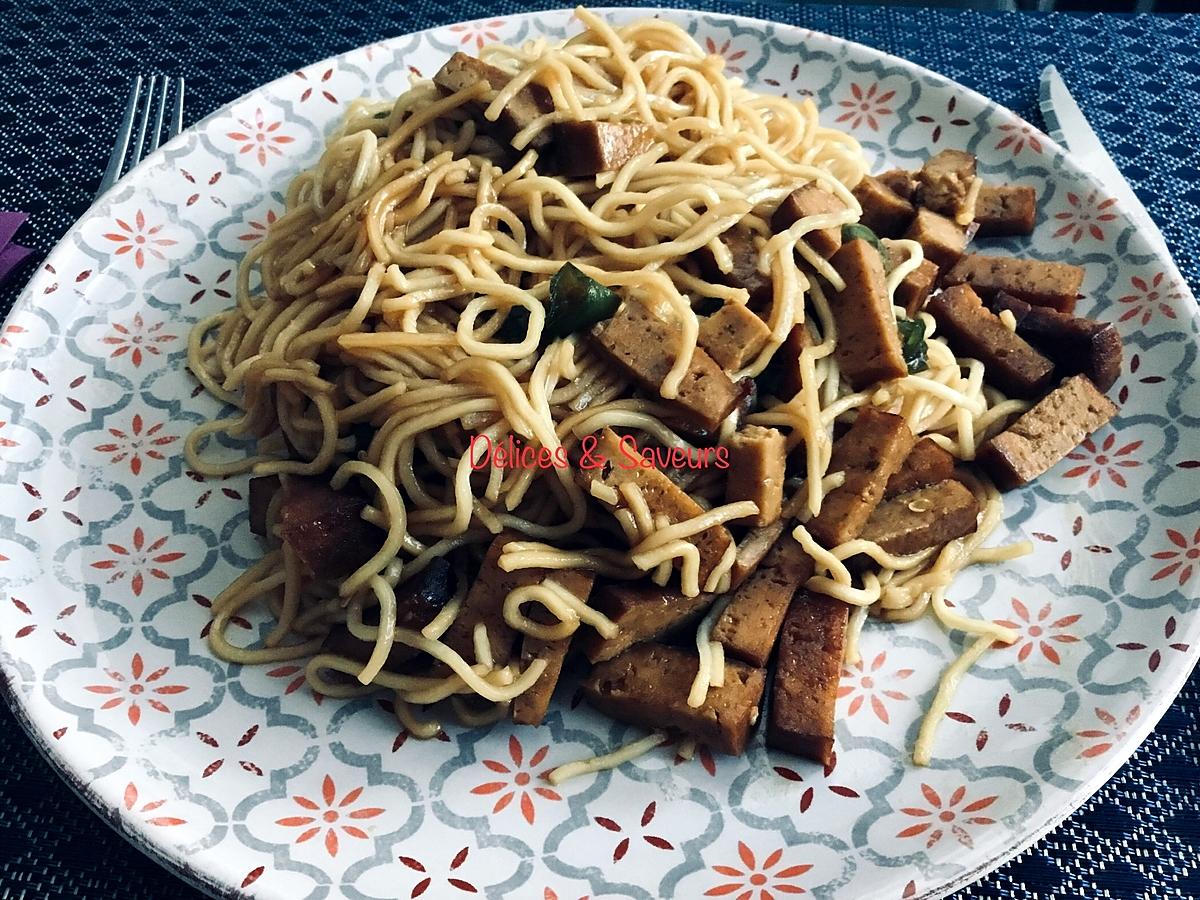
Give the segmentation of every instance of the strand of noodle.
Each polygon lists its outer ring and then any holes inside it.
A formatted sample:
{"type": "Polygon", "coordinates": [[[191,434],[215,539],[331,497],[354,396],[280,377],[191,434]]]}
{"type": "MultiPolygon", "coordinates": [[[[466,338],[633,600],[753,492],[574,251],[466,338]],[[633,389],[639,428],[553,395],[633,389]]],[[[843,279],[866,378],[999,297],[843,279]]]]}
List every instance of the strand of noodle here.
{"type": "Polygon", "coordinates": [[[396,619],[396,598],[393,590],[381,576],[375,575],[369,579],[369,585],[379,604],[379,624],[372,653],[357,676],[360,683],[364,685],[372,683],[383,668],[394,644],[396,619]]]}
{"type": "Polygon", "coordinates": [[[843,657],[843,662],[848,665],[854,665],[862,661],[859,647],[862,629],[870,611],[870,606],[855,606],[850,613],[846,629],[843,657]]]}
{"type": "Polygon", "coordinates": [[[730,521],[758,515],[759,509],[757,503],[752,500],[738,501],[715,507],[689,519],[655,531],[630,551],[630,558],[636,565],[640,565],[637,557],[656,549],[667,543],[692,537],[711,528],[720,526],[730,521]]]}
{"type": "Polygon", "coordinates": [[[610,770],[629,762],[645,754],[664,743],[668,739],[664,733],[655,732],[648,736],[626,744],[608,753],[562,764],[544,775],[551,785],[557,786],[569,779],[580,776],[610,770]]]}
{"type": "Polygon", "coordinates": [[[419,721],[415,715],[410,704],[402,698],[401,692],[394,692],[393,704],[394,714],[406,733],[419,740],[428,740],[437,737],[442,731],[442,725],[436,720],[419,721]]]}
{"type": "Polygon", "coordinates": [[[687,705],[692,708],[698,708],[704,705],[712,680],[714,668],[711,634],[713,627],[733,597],[727,596],[717,601],[702,619],[697,629],[695,640],[698,654],[698,667],[687,698],[687,705]]]}
{"type": "Polygon", "coordinates": [[[290,545],[285,542],[281,545],[284,576],[284,586],[282,606],[276,616],[276,624],[264,640],[264,647],[271,648],[278,646],[290,631],[299,607],[302,575],[298,558],[290,545]]]}
{"type": "Polygon", "coordinates": [[[383,502],[384,512],[387,525],[387,535],[379,550],[361,566],[343,580],[339,588],[339,596],[348,597],[360,590],[375,575],[396,557],[404,543],[404,537],[407,528],[404,503],[394,483],[389,480],[377,466],[356,460],[344,463],[333,475],[329,485],[335,490],[342,490],[354,474],[367,478],[374,486],[383,502]]]}
{"type": "Polygon", "coordinates": [[[931,760],[933,739],[964,674],[975,664],[992,645],[994,639],[989,635],[983,635],[976,638],[966,650],[962,652],[954,662],[943,671],[936,694],[923,718],[914,747],[912,758],[915,765],[928,766],[931,760]]]}

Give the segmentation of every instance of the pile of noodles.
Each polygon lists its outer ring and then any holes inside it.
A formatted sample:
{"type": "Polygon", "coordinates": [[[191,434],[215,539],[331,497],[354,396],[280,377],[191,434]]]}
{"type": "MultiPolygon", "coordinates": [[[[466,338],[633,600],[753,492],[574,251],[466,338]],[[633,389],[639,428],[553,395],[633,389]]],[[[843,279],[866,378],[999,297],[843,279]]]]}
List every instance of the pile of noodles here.
{"type": "MultiPolygon", "coordinates": [[[[850,191],[867,170],[863,152],[854,137],[820,125],[813,101],[759,94],[723,72],[723,62],[670,22],[652,19],[617,27],[580,8],[581,32],[564,43],[484,47],[482,58],[515,76],[485,110],[490,120],[533,79],[548,88],[556,106],[502,147],[479,130],[470,108],[483,86],[443,96],[430,81],[419,81],[393,102],[354,102],[316,165],[291,181],[285,211],[240,267],[236,305],[198,323],[189,340],[189,365],[206,390],[233,409],[232,415],[200,425],[186,441],[187,462],[202,475],[331,475],[335,489],[358,479],[374,498],[365,515],[387,533],[379,553],[339,583],[308,577],[288,545],[275,538],[269,553],[214,600],[211,646],[223,659],[254,664],[314,655],[335,623],[376,646],[369,663],[319,653],[306,670],[315,689],[335,697],[391,689],[401,721],[416,736],[432,736],[440,726],[413,709],[448,698],[468,723],[498,718],[539,677],[546,661],[494,666],[483,629],[477,630],[473,663],[440,641],[464,598],[471,555],[506,527],[524,536],[506,547],[501,567],[583,568],[611,577],[668,579],[681,566],[686,591],[729,583],[688,584],[689,535],[747,512],[736,504],[723,508],[720,470],[695,472],[682,485],[706,512],[691,524],[615,518],[581,490],[568,468],[473,471],[472,436],[569,450],[604,425],[629,430],[663,446],[690,446],[665,421],[697,342],[696,299],[746,304],[747,291],[705,281],[685,258],[706,245],[724,269],[731,261],[720,236],[736,224],[758,236],[760,272],[771,274],[770,340],[735,378],[760,374],[795,324],[804,324],[812,338],[800,358],[804,388],[793,397],[771,398],[747,421],[780,429],[805,463],[793,508],[801,524],[814,514],[840,474],[828,472],[834,424],[868,404],[893,412],[964,460],[1025,403],[1005,399],[983,384],[983,366],[930,339],[928,370],[855,393],[842,383],[832,353],[838,337],[826,292],[843,288],[841,278],[804,240],[810,231],[856,222],[861,210],[850,191]],[[657,396],[645,396],[576,334],[541,346],[549,279],[566,262],[655,312],[676,329],[675,363],[657,396]],[[558,120],[643,122],[654,127],[654,145],[617,171],[572,181],[542,172],[530,141],[558,120]],[[441,556],[457,569],[458,593],[421,633],[395,626],[395,588],[441,556]],[[778,235],[769,226],[770,213],[794,188],[814,181],[844,202],[845,212],[805,217],[778,235]],[[230,618],[256,600],[267,603],[277,622],[260,647],[238,648],[226,637],[230,618]],[[450,666],[443,677],[399,675],[381,668],[396,642],[415,647],[450,666]],[[221,450],[247,438],[259,438],[255,456],[221,450]],[[363,612],[378,606],[379,626],[363,624],[363,612]]],[[[946,585],[968,563],[1009,558],[1022,550],[980,548],[1002,514],[996,489],[982,480],[971,485],[983,508],[978,531],[935,552],[899,559],[864,541],[822,549],[799,523],[794,535],[818,562],[812,586],[854,605],[847,654],[851,661],[867,611],[897,622],[933,612],[943,625],[978,637],[945,675],[915,753],[928,761],[930,740],[960,673],[1008,630],[955,613],[945,602],[946,585]],[[841,561],[861,552],[882,566],[856,584],[841,561]]],[[[582,624],[613,627],[550,579],[505,603],[509,624],[527,633],[539,626],[520,612],[522,604],[541,603],[566,635],[582,624]]],[[[697,630],[701,665],[692,701],[722,681],[720,647],[707,639],[720,603],[697,630]]],[[[923,260],[917,243],[891,240],[890,291],[923,260]]]]}

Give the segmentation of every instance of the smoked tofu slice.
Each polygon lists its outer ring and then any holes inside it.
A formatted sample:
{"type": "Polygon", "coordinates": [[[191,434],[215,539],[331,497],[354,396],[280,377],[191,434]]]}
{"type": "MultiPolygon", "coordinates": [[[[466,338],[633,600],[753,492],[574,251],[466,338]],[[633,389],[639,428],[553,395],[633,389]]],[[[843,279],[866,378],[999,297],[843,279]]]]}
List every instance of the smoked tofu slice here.
{"type": "Polygon", "coordinates": [[[658,639],[699,619],[713,602],[715,595],[703,593],[689,598],[677,590],[661,587],[647,581],[603,583],[596,589],[591,605],[615,623],[619,629],[616,636],[606,639],[593,629],[580,629],[576,644],[590,662],[595,663],[614,658],[635,644],[658,639]]]}
{"type": "Polygon", "coordinates": [[[900,467],[913,446],[914,437],[902,417],[864,406],[853,425],[834,445],[828,472],[845,472],[844,484],[826,494],[819,515],[807,524],[808,532],[823,546],[830,549],[858,537],[875,508],[880,502],[889,479],[900,467]]]}
{"type": "Polygon", "coordinates": [[[719,235],[719,239],[730,252],[732,266],[728,273],[721,270],[711,249],[706,244],[689,255],[696,263],[702,276],[710,282],[747,290],[750,296],[748,305],[753,312],[763,312],[773,299],[773,287],[770,275],[761,273],[758,268],[759,251],[752,232],[744,227],[735,227],[719,235]]]}
{"type": "Polygon", "coordinates": [[[595,666],[583,685],[584,695],[592,706],[612,718],[646,728],[676,730],[725,754],[740,755],[745,751],[765,687],[765,671],[734,660],[726,660],[723,687],[709,689],[705,702],[698,709],[688,706],[687,698],[698,669],[698,658],[694,653],[653,643],[642,643],[634,646],[619,656],[595,666]]]}
{"type": "Polygon", "coordinates": [[[844,602],[803,588],[791,601],[781,631],[766,734],[766,746],[808,758],[829,766],[833,760],[835,710],[849,608],[844,602]]]}
{"type": "Polygon", "coordinates": [[[730,372],[740,369],[757,356],[770,336],[770,331],[765,322],[745,305],[727,301],[716,313],[700,320],[698,343],[725,371],[730,372]]]}
{"type": "MultiPolygon", "coordinates": [[[[486,82],[488,87],[482,98],[472,104],[477,122],[482,130],[494,133],[505,141],[509,141],[521,130],[540,117],[554,111],[555,107],[549,90],[542,85],[532,82],[523,87],[505,107],[495,122],[487,121],[482,114],[487,106],[510,81],[512,76],[495,66],[461,52],[456,52],[433,77],[433,81],[443,94],[453,94],[480,81],[486,82]]],[[[531,147],[539,148],[551,143],[552,132],[548,129],[539,133],[530,143],[531,147]]]]}
{"type": "Polygon", "coordinates": [[[1016,333],[1037,347],[1054,361],[1060,374],[1086,374],[1101,392],[1109,390],[1120,376],[1123,352],[1122,340],[1115,324],[1068,315],[1046,307],[1035,306],[1000,292],[990,304],[997,313],[1006,310],[1013,314],[1016,324],[1016,333]]]}
{"type": "Polygon", "coordinates": [[[976,159],[972,154],[952,149],[945,149],[930,158],[916,174],[917,186],[915,202],[962,225],[969,224],[974,217],[975,200],[978,190],[976,186],[976,159]]]}
{"type": "Polygon", "coordinates": [[[842,291],[829,291],[829,301],[838,332],[838,338],[834,353],[843,378],[857,391],[877,382],[906,376],[907,370],[886,285],[882,259],[876,248],[863,239],[855,239],[845,244],[831,259],[831,264],[846,283],[842,291]]]}
{"type": "Polygon", "coordinates": [[[921,244],[926,257],[944,271],[954,265],[964,253],[967,241],[965,231],[952,220],[926,208],[920,208],[904,236],[921,244]]]}
{"type": "Polygon", "coordinates": [[[940,268],[930,259],[923,259],[920,265],[901,280],[895,291],[894,298],[895,304],[903,307],[908,317],[912,318],[923,308],[931,292],[936,284],[940,268]]]}
{"type": "MultiPolygon", "coordinates": [[[[594,343],[607,357],[638,382],[642,388],[656,397],[675,360],[680,333],[678,327],[664,322],[639,303],[627,300],[615,315],[593,333],[594,343]]],[[[744,395],[744,389],[733,382],[714,359],[701,347],[697,346],[675,399],[669,402],[687,419],[708,432],[716,432],[725,418],[738,406],[744,395]]]]}
{"type": "Polygon", "coordinates": [[[902,235],[916,214],[916,210],[911,202],[898,194],[878,178],[869,175],[864,177],[854,189],[853,194],[862,207],[862,214],[859,221],[881,237],[898,238],[902,235]]]}
{"type": "Polygon", "coordinates": [[[884,499],[887,500],[904,493],[954,477],[955,471],[955,458],[930,438],[924,437],[917,441],[899,469],[888,481],[885,488],[884,499]]]}
{"type": "Polygon", "coordinates": [[[913,173],[902,169],[891,169],[877,176],[878,180],[902,198],[912,202],[917,189],[917,183],[913,173]]]}
{"type": "Polygon", "coordinates": [[[474,650],[474,633],[476,625],[482,623],[486,628],[494,664],[499,668],[511,661],[518,634],[503,619],[503,601],[513,589],[538,583],[555,574],[551,570],[532,568],[506,572],[499,567],[498,561],[505,544],[523,539],[518,532],[505,531],[495,537],[489,546],[479,570],[454,621],[442,636],[441,641],[453,649],[469,662],[476,662],[474,650]]]}
{"type": "Polygon", "coordinates": [[[975,222],[979,225],[975,236],[979,238],[1028,235],[1033,232],[1036,221],[1036,192],[1033,187],[1022,185],[985,185],[980,190],[975,207],[975,222]]]}
{"type": "Polygon", "coordinates": [[[805,325],[797,324],[792,327],[784,341],[772,357],[766,372],[775,379],[771,391],[776,392],[779,399],[786,401],[794,397],[802,388],[802,371],[800,365],[800,353],[811,344],[810,335],[805,325]]]}
{"type": "MultiPolygon", "coordinates": [[[[835,195],[813,182],[795,190],[783,201],[772,216],[771,225],[776,233],[785,231],[801,219],[812,216],[843,212],[847,208],[835,195]]],[[[801,238],[820,256],[828,260],[842,245],[841,230],[839,226],[809,232],[801,238]]]]}
{"type": "Polygon", "coordinates": [[[1109,421],[1119,409],[1084,375],[1073,375],[1010,425],[1007,429],[983,444],[978,451],[977,457],[990,473],[1000,490],[1009,490],[1033,480],[1059,462],[1088,435],[1109,421]]]}
{"type": "Polygon", "coordinates": [[[1002,291],[1035,306],[1046,306],[1065,313],[1073,312],[1085,272],[1081,267],[1067,263],[1001,256],[971,254],[965,256],[946,272],[943,281],[946,286],[969,283],[982,298],[989,301],[1002,291]]]}
{"type": "MultiPolygon", "coordinates": [[[[630,464],[617,436],[609,427],[598,433],[597,451],[609,461],[601,468],[580,470],[580,477],[588,486],[595,479],[614,491],[620,499],[615,507],[605,502],[610,511],[626,507],[626,502],[619,492],[622,484],[633,484],[639,488],[649,508],[652,517],[665,516],[671,525],[702,515],[703,510],[697,503],[657,468],[623,467],[630,464]]],[[[699,580],[701,588],[733,542],[733,538],[724,526],[718,524],[705,529],[689,539],[700,555],[699,580]]]]}
{"type": "Polygon", "coordinates": [[[976,359],[985,364],[984,380],[1009,396],[1025,399],[1034,399],[1043,395],[1053,382],[1055,371],[1054,363],[1017,334],[1009,330],[995,313],[984,307],[981,299],[969,285],[959,284],[948,288],[928,299],[926,309],[938,323],[938,331],[947,338],[956,355],[976,359]]]}
{"type": "MultiPolygon", "coordinates": [[[[562,667],[573,636],[551,640],[523,635],[520,658],[522,671],[535,659],[543,659],[548,663],[542,674],[532,686],[513,700],[511,710],[511,718],[516,724],[537,725],[542,723],[561,673],[562,667]]],[[[594,577],[592,573],[579,570],[563,570],[553,572],[547,576],[574,596],[586,602],[592,589],[594,577]]],[[[552,617],[542,607],[535,605],[529,612],[530,619],[552,625],[552,617]]]]}
{"type": "Polygon", "coordinates": [[[554,128],[554,158],[557,172],[568,177],[582,177],[619,169],[636,156],[648,149],[653,143],[653,128],[643,123],[620,123],[597,121],[573,121],[557,123],[554,128]]]}
{"type": "Polygon", "coordinates": [[[781,516],[786,460],[786,443],[782,433],[775,429],[752,425],[742,428],[731,437],[727,447],[729,455],[725,498],[728,503],[746,500],[756,502],[760,512],[752,518],[739,520],[740,524],[764,526],[776,521],[781,516]]]}
{"type": "Polygon", "coordinates": [[[813,576],[814,561],[788,533],[780,538],[750,577],[737,589],[713,628],[710,638],[724,645],[727,654],[756,667],[765,667],[775,645],[792,596],[813,576]]]}
{"type": "Polygon", "coordinates": [[[970,490],[959,481],[946,480],[898,496],[879,505],[868,521],[860,537],[878,544],[889,553],[900,556],[912,554],[931,547],[937,547],[975,530],[979,511],[978,502],[970,490]]]}

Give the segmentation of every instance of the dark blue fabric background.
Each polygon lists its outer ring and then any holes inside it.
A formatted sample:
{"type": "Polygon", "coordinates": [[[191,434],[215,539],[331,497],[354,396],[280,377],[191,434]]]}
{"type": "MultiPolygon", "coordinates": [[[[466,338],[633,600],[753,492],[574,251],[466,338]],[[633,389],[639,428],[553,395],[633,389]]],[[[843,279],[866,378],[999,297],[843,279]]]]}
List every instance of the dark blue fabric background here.
{"type": "MultiPolygon", "coordinates": [[[[392,0],[183,0],[97,5],[75,0],[28,3],[0,0],[0,208],[32,213],[19,239],[39,251],[0,292],[0,316],[6,312],[37,263],[88,205],[109,153],[131,75],[160,72],[187,77],[187,122],[192,122],[253,87],[309,62],[387,37],[439,24],[555,5],[513,0],[392,0]]],[[[1036,109],[1037,75],[1046,63],[1056,63],[1094,126],[1160,226],[1193,292],[1200,283],[1200,163],[1195,144],[1200,132],[1200,18],[975,12],[902,8],[808,6],[692,0],[684,5],[784,21],[835,34],[906,57],[977,90],[1041,125],[1036,109]]],[[[1200,898],[1200,680],[1195,673],[1186,689],[1135,757],[1097,796],[1036,847],[961,894],[961,898],[1117,898],[1125,900],[1200,898]]],[[[52,773],[4,708],[0,723],[0,900],[119,897],[134,900],[198,896],[107,830],[52,773]]]]}

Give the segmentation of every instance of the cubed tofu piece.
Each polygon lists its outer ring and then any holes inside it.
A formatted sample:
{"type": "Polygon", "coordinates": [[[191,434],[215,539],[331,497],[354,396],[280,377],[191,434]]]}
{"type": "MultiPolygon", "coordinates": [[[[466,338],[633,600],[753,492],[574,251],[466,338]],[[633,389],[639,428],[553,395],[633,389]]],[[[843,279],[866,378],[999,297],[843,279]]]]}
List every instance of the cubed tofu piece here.
{"type": "Polygon", "coordinates": [[[830,549],[858,537],[870,516],[881,500],[888,481],[901,466],[913,446],[914,437],[902,417],[869,407],[862,407],[852,427],[835,442],[828,472],[845,472],[843,485],[826,494],[819,515],[807,524],[808,532],[823,546],[830,549]]]}
{"type": "Polygon", "coordinates": [[[900,556],[912,554],[931,547],[939,547],[954,539],[973,532],[976,528],[979,509],[978,502],[970,490],[959,481],[951,479],[917,489],[881,503],[872,514],[860,537],[878,544],[889,553],[900,556]]]}
{"type": "Polygon", "coordinates": [[[885,500],[925,486],[938,483],[954,477],[955,473],[955,458],[929,437],[923,437],[915,443],[899,469],[891,477],[886,484],[884,496],[885,500]]]}
{"type": "Polygon", "coordinates": [[[972,154],[952,149],[945,149],[930,158],[916,175],[917,187],[915,202],[964,226],[970,223],[974,217],[976,196],[979,189],[976,185],[976,159],[972,154]]]}
{"type": "Polygon", "coordinates": [[[722,271],[711,248],[706,244],[689,255],[696,262],[703,277],[713,283],[746,290],[749,295],[748,307],[756,313],[764,313],[769,307],[773,298],[773,288],[771,276],[760,272],[758,268],[759,249],[753,232],[745,227],[736,226],[719,235],[718,240],[729,250],[732,266],[729,272],[722,271]]]}
{"type": "Polygon", "coordinates": [[[279,531],[282,538],[295,553],[304,568],[317,578],[339,578],[348,575],[367,562],[383,545],[386,535],[383,530],[363,519],[360,514],[369,503],[364,496],[351,489],[334,490],[324,476],[310,477],[292,476],[287,479],[279,509],[279,531]]]}
{"type": "Polygon", "coordinates": [[[842,377],[856,390],[861,390],[877,382],[906,376],[907,370],[887,288],[881,256],[874,246],[862,239],[855,239],[845,244],[831,259],[832,265],[846,283],[842,291],[828,291],[828,298],[837,327],[838,339],[834,352],[842,377]]]}
{"type": "Polygon", "coordinates": [[[946,289],[927,300],[926,309],[938,323],[938,332],[948,340],[956,355],[979,360],[985,364],[984,380],[1012,398],[1035,399],[1044,394],[1054,381],[1055,369],[1053,362],[1017,334],[1009,330],[995,313],[986,308],[978,295],[969,285],[959,284],[946,289]]]}
{"type": "Polygon", "coordinates": [[[570,121],[557,123],[554,127],[554,164],[558,173],[570,177],[584,177],[619,169],[632,159],[650,148],[654,141],[653,129],[647,124],[594,121],[570,121]]]}
{"type": "MultiPolygon", "coordinates": [[[[509,142],[521,130],[543,115],[554,112],[554,103],[549,90],[541,84],[531,82],[521,89],[505,107],[495,123],[485,119],[483,112],[496,96],[511,80],[512,76],[497,67],[462,52],[456,52],[434,76],[433,81],[443,94],[454,94],[482,80],[489,85],[482,98],[471,104],[479,128],[509,142]]],[[[534,137],[528,146],[540,148],[550,143],[553,132],[547,128],[534,137]]]]}
{"type": "Polygon", "coordinates": [[[975,220],[978,224],[977,238],[1030,235],[1035,228],[1037,201],[1036,192],[1033,187],[1024,185],[985,185],[981,187],[975,209],[975,220]]]}
{"type": "Polygon", "coordinates": [[[505,531],[495,537],[489,546],[479,571],[473,580],[457,616],[441,638],[442,642],[457,652],[469,662],[476,662],[474,647],[474,634],[476,625],[481,623],[485,626],[494,663],[499,668],[511,661],[518,634],[503,619],[503,605],[508,594],[515,588],[539,583],[554,573],[550,570],[537,568],[521,569],[508,573],[500,568],[498,561],[505,544],[523,539],[517,531],[505,531]]]}
{"type": "Polygon", "coordinates": [[[800,364],[800,353],[811,344],[811,338],[806,326],[802,323],[793,326],[782,344],[773,355],[764,374],[764,383],[769,385],[768,393],[773,393],[780,399],[786,401],[792,399],[802,388],[802,372],[800,364]]]}
{"type": "Polygon", "coordinates": [[[1083,374],[1088,376],[1100,391],[1106,391],[1114,385],[1121,373],[1123,350],[1122,340],[1114,323],[1073,316],[1046,307],[1034,306],[1002,292],[992,300],[992,309],[998,313],[1007,310],[1013,314],[1016,324],[1016,333],[1053,359],[1060,375],[1083,374]]]}
{"type": "Polygon", "coordinates": [[[577,645],[592,664],[614,658],[635,644],[659,639],[696,622],[712,604],[715,595],[705,592],[689,598],[677,590],[661,587],[646,581],[629,582],[606,582],[596,587],[591,606],[617,624],[618,632],[613,638],[605,638],[591,628],[581,629],[577,639],[577,645]]]}
{"type": "Polygon", "coordinates": [[[759,513],[754,517],[738,520],[740,524],[764,526],[776,521],[781,515],[786,459],[786,443],[782,433],[775,429],[752,425],[735,432],[728,443],[729,467],[727,471],[726,501],[730,503],[745,500],[753,501],[759,506],[759,513]]]}
{"type": "MultiPolygon", "coordinates": [[[[772,216],[771,225],[776,232],[785,231],[802,218],[845,211],[845,205],[832,193],[815,183],[810,183],[793,191],[780,205],[772,216]]],[[[840,226],[810,231],[802,238],[820,256],[827,259],[837,251],[842,243],[840,226]]]]}
{"type": "Polygon", "coordinates": [[[595,666],[583,685],[584,696],[596,709],[617,720],[647,728],[676,730],[720,752],[738,756],[745,751],[758,711],[765,684],[765,672],[734,660],[726,660],[723,687],[709,689],[705,702],[698,708],[688,706],[687,698],[699,664],[695,653],[651,643],[642,643],[634,646],[619,656],[595,666]]]}
{"type": "Polygon", "coordinates": [[[712,630],[711,639],[722,644],[728,654],[755,667],[765,667],[775,645],[792,596],[813,576],[814,561],[788,533],[780,538],[758,567],[734,593],[712,630]]]}
{"type": "MultiPolygon", "coordinates": [[[[679,328],[661,320],[638,302],[626,301],[615,315],[594,332],[594,343],[603,354],[638,382],[643,389],[657,397],[664,380],[673,366],[680,337],[679,328]]],[[[725,418],[738,406],[745,394],[744,389],[735,384],[712,357],[701,347],[696,347],[675,399],[667,401],[698,427],[710,432],[716,432],[725,418]]]]}
{"type": "Polygon", "coordinates": [[[740,369],[757,356],[770,336],[770,331],[764,321],[744,305],[727,301],[716,313],[701,320],[699,330],[698,343],[725,371],[730,372],[740,369]]]}
{"type": "Polygon", "coordinates": [[[835,709],[842,663],[849,608],[844,602],[803,588],[791,601],[780,635],[766,735],[766,746],[814,760],[826,766],[832,766],[835,722],[835,709]]]}
{"type": "Polygon", "coordinates": [[[879,179],[869,175],[864,177],[854,189],[853,193],[863,209],[860,222],[881,237],[898,238],[903,234],[916,214],[913,204],[898,194],[879,179]]]}
{"type": "MultiPolygon", "coordinates": [[[[537,659],[544,659],[548,665],[530,688],[512,701],[511,718],[516,724],[537,725],[542,723],[560,677],[563,664],[572,640],[572,636],[551,640],[523,635],[520,658],[522,671],[537,659]]],[[[588,571],[568,570],[553,571],[544,581],[552,581],[586,604],[593,585],[594,575],[588,571]]],[[[553,624],[553,618],[541,605],[534,605],[528,612],[530,618],[543,624],[553,624]]]]}
{"type": "Polygon", "coordinates": [[[917,188],[916,178],[912,172],[901,169],[891,169],[876,176],[883,184],[903,199],[912,202],[917,188]]]}
{"type": "Polygon", "coordinates": [[[1033,305],[1049,307],[1064,313],[1073,312],[1084,276],[1084,270],[1079,266],[1062,262],[977,254],[970,254],[963,257],[944,274],[944,284],[948,286],[965,283],[970,284],[981,297],[990,301],[1001,291],[1033,305]]]}
{"type": "Polygon", "coordinates": [[[984,443],[978,451],[978,458],[992,476],[1000,490],[1009,490],[1031,481],[1058,463],[1088,435],[1108,422],[1119,410],[1085,375],[1075,375],[1064,380],[1062,384],[1022,415],[1004,431],[984,443]]]}
{"type": "Polygon", "coordinates": [[[919,266],[901,280],[895,291],[894,302],[904,308],[907,316],[912,318],[922,309],[937,282],[939,268],[931,259],[923,259],[919,266]]]}
{"type": "Polygon", "coordinates": [[[964,253],[966,245],[966,232],[952,220],[926,208],[920,208],[904,237],[916,241],[922,245],[925,255],[944,271],[953,266],[964,253]]]}

